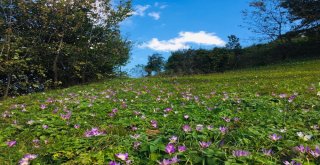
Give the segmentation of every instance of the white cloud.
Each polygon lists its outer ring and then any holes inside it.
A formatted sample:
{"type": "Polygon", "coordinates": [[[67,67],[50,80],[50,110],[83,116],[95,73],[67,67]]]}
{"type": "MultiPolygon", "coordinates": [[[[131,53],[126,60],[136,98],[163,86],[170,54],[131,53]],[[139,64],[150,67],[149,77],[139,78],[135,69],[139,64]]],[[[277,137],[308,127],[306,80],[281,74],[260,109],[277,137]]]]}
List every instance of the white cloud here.
{"type": "Polygon", "coordinates": [[[131,13],[132,15],[143,16],[145,15],[145,11],[149,8],[150,8],[150,5],[144,5],[146,6],[138,5],[134,7],[134,11],[131,13]]]}
{"type": "Polygon", "coordinates": [[[153,19],[158,20],[160,19],[160,13],[158,12],[151,12],[147,14],[149,15],[148,16],[152,17],[153,19]]]}
{"type": "Polygon", "coordinates": [[[164,9],[168,6],[166,5],[162,5],[158,2],[155,2],[154,5],[154,7],[157,7],[161,9],[164,9]]]}
{"type": "Polygon", "coordinates": [[[198,32],[180,32],[178,37],[168,40],[164,40],[160,41],[159,39],[155,38],[146,43],[144,43],[139,47],[142,48],[148,48],[157,51],[164,51],[166,52],[171,51],[175,51],[183,49],[187,49],[191,47],[189,44],[193,43],[194,44],[200,44],[208,46],[223,46],[227,43],[213,33],[208,33],[204,31],[200,31],[198,32]]]}

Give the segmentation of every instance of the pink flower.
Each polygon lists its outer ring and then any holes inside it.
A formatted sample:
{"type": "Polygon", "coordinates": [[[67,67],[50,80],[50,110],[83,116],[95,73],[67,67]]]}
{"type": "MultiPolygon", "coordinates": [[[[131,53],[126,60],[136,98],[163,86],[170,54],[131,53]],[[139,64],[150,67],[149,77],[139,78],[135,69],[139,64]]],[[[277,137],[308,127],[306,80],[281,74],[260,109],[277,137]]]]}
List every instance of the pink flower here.
{"type": "Polygon", "coordinates": [[[182,128],[184,132],[190,132],[191,131],[191,127],[188,125],[184,125],[182,128]]]}
{"type": "Polygon", "coordinates": [[[169,154],[171,154],[175,152],[175,148],[173,144],[169,143],[165,148],[165,151],[169,154]]]}
{"type": "Polygon", "coordinates": [[[157,128],[158,127],[157,123],[158,124],[156,120],[151,120],[151,123],[152,127],[157,128]]]}
{"type": "Polygon", "coordinates": [[[276,141],[282,138],[283,137],[276,135],[278,134],[273,134],[269,136],[271,140],[276,141]]]}
{"type": "Polygon", "coordinates": [[[116,157],[124,161],[128,159],[128,153],[120,153],[116,154],[116,157]]]}
{"type": "Polygon", "coordinates": [[[16,141],[14,140],[10,141],[7,142],[8,147],[12,147],[16,145],[16,141]]]}
{"type": "Polygon", "coordinates": [[[208,148],[211,144],[211,142],[205,142],[201,141],[203,142],[199,142],[199,144],[201,147],[202,148],[208,148]]]}
{"type": "Polygon", "coordinates": [[[186,146],[178,146],[178,150],[179,152],[183,152],[186,151],[187,147],[186,149],[186,146]]]}

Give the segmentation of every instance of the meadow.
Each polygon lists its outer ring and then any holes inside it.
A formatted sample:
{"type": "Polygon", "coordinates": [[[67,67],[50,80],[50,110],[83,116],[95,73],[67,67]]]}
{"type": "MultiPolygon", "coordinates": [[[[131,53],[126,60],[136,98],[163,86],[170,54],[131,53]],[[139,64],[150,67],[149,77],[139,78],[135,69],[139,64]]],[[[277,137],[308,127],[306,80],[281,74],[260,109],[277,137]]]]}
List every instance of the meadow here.
{"type": "Polygon", "coordinates": [[[63,164],[67,165],[80,164],[159,164],[163,165],[176,164],[282,164],[290,165],[303,164],[320,164],[320,134],[319,130],[320,122],[320,59],[310,61],[294,62],[252,69],[247,69],[216,74],[178,77],[162,77],[134,79],[115,79],[102,82],[22,96],[5,100],[0,102],[0,164],[63,164]]]}

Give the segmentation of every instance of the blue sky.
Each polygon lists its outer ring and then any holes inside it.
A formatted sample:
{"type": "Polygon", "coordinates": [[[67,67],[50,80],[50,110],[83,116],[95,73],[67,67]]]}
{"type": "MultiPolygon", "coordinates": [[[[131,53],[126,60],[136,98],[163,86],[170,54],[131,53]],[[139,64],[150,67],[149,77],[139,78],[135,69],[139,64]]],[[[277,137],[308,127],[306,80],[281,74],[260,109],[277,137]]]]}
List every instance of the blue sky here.
{"type": "Polygon", "coordinates": [[[216,46],[223,46],[227,40],[227,36],[233,34],[239,37],[242,45],[246,46],[251,44],[250,36],[253,36],[248,30],[239,26],[243,24],[242,19],[241,11],[248,7],[248,0],[169,0],[165,1],[159,0],[133,0],[133,9],[135,10],[130,18],[121,23],[121,30],[123,36],[134,42],[133,51],[132,49],[130,63],[123,69],[129,70],[138,64],[146,64],[148,56],[154,53],[160,53],[166,58],[169,56],[171,51],[187,48],[212,48],[216,46]]]}

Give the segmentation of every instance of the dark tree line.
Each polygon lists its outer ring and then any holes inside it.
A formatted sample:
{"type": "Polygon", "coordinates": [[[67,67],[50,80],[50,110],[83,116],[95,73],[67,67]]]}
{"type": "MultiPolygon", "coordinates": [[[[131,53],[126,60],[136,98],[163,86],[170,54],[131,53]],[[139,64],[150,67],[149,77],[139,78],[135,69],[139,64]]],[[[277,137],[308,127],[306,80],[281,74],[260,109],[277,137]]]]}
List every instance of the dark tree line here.
{"type": "Polygon", "coordinates": [[[42,90],[46,88],[55,88],[59,86],[67,86],[97,80],[112,75],[117,67],[126,64],[129,58],[130,44],[131,43],[121,37],[118,24],[126,18],[131,11],[131,6],[130,1],[126,1],[119,4],[119,6],[112,7],[109,0],[98,0],[76,1],[72,0],[58,1],[41,0],[33,1],[7,0],[0,0],[0,96],[6,97],[10,95],[22,94],[42,90]]]}

